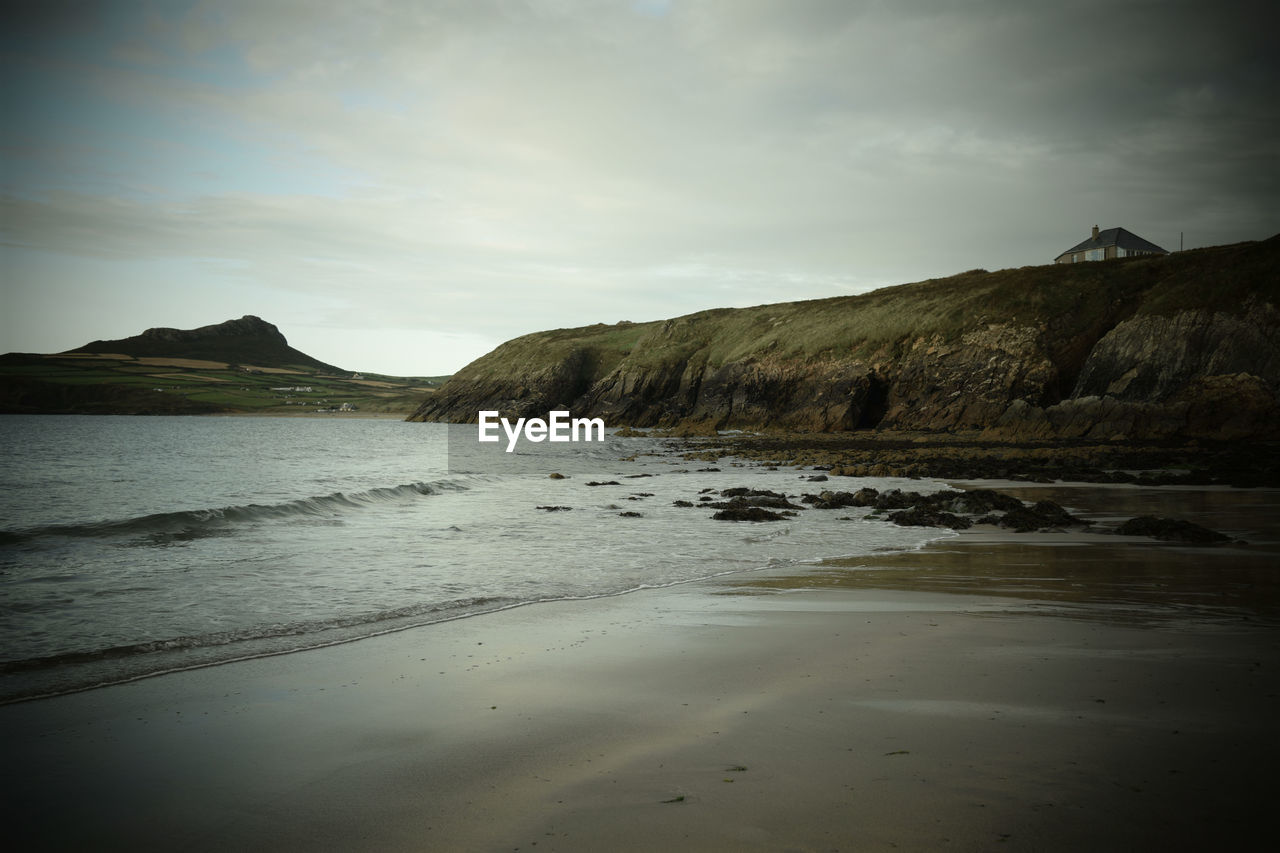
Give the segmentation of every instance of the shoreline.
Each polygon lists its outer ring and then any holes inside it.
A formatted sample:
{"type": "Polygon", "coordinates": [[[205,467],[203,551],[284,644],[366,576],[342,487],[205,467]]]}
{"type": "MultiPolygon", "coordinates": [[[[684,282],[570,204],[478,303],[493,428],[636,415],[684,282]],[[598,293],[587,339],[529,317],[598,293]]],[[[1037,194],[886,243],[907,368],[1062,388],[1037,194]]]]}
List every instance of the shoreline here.
{"type": "Polygon", "coordinates": [[[540,603],[294,654],[237,662],[0,708],[12,788],[3,806],[25,849],[145,849],[562,850],[989,849],[1061,850],[1248,845],[1261,823],[1272,762],[1279,758],[1280,625],[1265,608],[1257,619],[1216,618],[1201,593],[1227,565],[1269,559],[1275,543],[1233,549],[1193,549],[1085,535],[980,533],[949,537],[915,552],[861,558],[865,572],[833,564],[732,576],[606,598],[540,603]],[[1119,574],[1152,582],[1145,598],[1097,582],[1119,574]],[[1176,598],[1167,585],[1197,561],[1213,564],[1176,598]],[[1053,598],[1083,582],[1094,596],[1053,598]],[[1059,557],[1042,572],[1028,567],[1048,553],[1059,557]]]}
{"type": "Polygon", "coordinates": [[[327,417],[350,419],[368,419],[405,421],[412,412],[394,412],[364,411],[360,410],[344,412],[338,411],[318,412],[314,411],[265,411],[261,412],[241,411],[213,412],[197,414],[196,417],[259,417],[304,418],[327,417]]]}

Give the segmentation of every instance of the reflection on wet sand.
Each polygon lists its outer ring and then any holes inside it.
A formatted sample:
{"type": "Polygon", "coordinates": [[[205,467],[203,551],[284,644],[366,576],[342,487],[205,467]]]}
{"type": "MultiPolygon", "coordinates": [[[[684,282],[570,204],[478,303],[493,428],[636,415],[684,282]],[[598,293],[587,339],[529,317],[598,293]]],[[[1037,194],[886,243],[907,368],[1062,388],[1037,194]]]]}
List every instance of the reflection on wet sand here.
{"type": "Polygon", "coordinates": [[[1124,622],[1183,620],[1225,624],[1280,623],[1280,493],[1275,490],[1164,490],[1058,486],[1002,490],[1028,501],[1049,498],[1092,520],[1096,525],[1091,532],[1012,534],[980,527],[917,551],[825,561],[817,570],[793,576],[752,578],[741,584],[740,592],[804,588],[884,589],[990,595],[1054,603],[1060,615],[1124,622]],[[1245,540],[1218,547],[1195,547],[1110,535],[1106,532],[1134,514],[1160,514],[1194,521],[1245,540]]]}

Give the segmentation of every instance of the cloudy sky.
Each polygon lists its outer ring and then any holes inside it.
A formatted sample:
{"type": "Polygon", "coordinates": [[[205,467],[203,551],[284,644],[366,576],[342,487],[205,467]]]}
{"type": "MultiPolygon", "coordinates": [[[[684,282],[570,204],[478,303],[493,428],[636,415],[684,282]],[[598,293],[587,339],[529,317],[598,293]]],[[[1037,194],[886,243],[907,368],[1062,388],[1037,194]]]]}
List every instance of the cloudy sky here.
{"type": "Polygon", "coordinates": [[[844,294],[982,267],[993,269],[1045,263],[1099,226],[1121,226],[1172,250],[1264,238],[1280,231],[1280,83],[1267,3],[901,0],[351,0],[347,2],[34,2],[12,3],[0,35],[3,69],[0,196],[1,351],[53,352],[158,326],[189,328],[254,313],[278,325],[295,347],[343,367],[403,375],[448,373],[515,335],[547,328],[664,318],[703,309],[844,294]]]}

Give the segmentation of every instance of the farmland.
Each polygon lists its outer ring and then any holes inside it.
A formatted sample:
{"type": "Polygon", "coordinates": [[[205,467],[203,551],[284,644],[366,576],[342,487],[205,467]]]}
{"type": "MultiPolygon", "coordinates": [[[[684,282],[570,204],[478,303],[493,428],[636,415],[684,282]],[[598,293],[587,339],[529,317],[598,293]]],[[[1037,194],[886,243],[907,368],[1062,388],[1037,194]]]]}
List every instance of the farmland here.
{"type": "Polygon", "coordinates": [[[119,353],[76,353],[42,354],[14,353],[0,356],[0,413],[26,413],[199,414],[204,413],[292,414],[381,414],[410,412],[446,377],[403,377],[324,370],[308,365],[259,366],[190,358],[137,357],[119,353]]]}

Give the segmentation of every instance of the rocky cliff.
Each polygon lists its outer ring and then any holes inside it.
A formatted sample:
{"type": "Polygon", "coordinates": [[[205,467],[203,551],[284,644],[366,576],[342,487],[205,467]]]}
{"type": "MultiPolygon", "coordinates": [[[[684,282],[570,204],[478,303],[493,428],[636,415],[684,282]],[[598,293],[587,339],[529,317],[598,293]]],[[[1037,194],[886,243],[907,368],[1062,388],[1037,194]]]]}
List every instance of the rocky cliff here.
{"type": "Polygon", "coordinates": [[[854,296],[704,312],[664,321],[539,332],[512,340],[464,368],[418,409],[411,419],[472,422],[480,409],[497,409],[507,416],[532,416],[558,407],[620,425],[832,431],[877,428],[924,430],[984,430],[993,437],[1280,438],[1280,235],[1268,240],[1152,258],[968,273],[854,296]]]}

